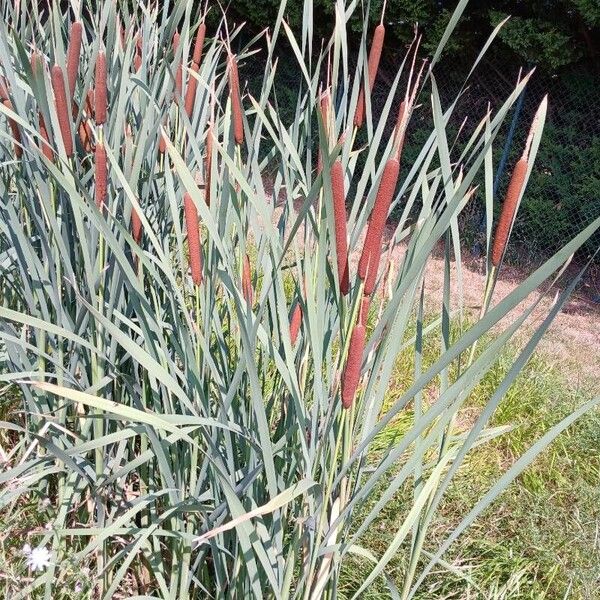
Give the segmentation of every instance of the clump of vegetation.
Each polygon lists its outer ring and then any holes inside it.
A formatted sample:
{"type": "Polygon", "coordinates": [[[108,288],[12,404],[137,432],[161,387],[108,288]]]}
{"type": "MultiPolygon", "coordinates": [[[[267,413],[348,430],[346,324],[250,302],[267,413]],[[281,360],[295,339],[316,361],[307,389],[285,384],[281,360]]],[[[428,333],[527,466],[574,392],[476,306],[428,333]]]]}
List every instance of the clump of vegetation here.
{"type": "Polygon", "coordinates": [[[456,104],[443,108],[434,79],[439,58],[466,5],[459,3],[430,62],[418,61],[419,35],[415,35],[382,112],[374,116],[370,102],[382,29],[369,59],[363,42],[355,71],[348,68],[350,11],[338,1],[334,30],[319,52],[310,10],[305,11],[298,38],[284,21],[284,3],[272,28],[244,47],[226,16],[211,30],[189,2],[127,10],[108,0],[100,5],[81,3],[74,14],[54,4],[46,15],[3,4],[9,28],[0,29],[4,128],[1,132],[0,229],[2,378],[20,391],[21,409],[0,425],[13,444],[4,454],[0,506],[15,519],[41,502],[45,519],[28,518],[24,564],[2,582],[11,598],[89,593],[96,597],[336,597],[346,586],[340,575],[351,556],[371,563],[351,597],[382,583],[393,597],[414,598],[449,548],[550,443],[600,400],[584,401],[529,441],[441,537],[435,535],[446,497],[465,463],[507,430],[489,423],[582,273],[560,294],[487,397],[470,426],[454,435],[461,411],[574,253],[600,226],[597,218],[505,298],[494,298],[495,283],[540,142],[546,110],[545,99],[531,123],[497,229],[493,233],[492,149],[508,113],[529,80],[526,74],[497,111],[484,113],[465,148],[455,149],[445,130],[456,104]],[[451,259],[461,273],[459,217],[482,178],[486,197],[488,274],[479,318],[469,326],[460,315],[452,333],[451,259]],[[285,35],[298,61],[298,94],[293,121],[283,121],[277,109],[277,43],[285,35]],[[446,268],[442,308],[426,323],[422,280],[428,260],[442,242],[446,268]],[[431,102],[435,126],[414,161],[401,157],[413,115],[424,100],[431,102]],[[385,546],[375,554],[361,545],[374,524],[400,498],[404,503],[385,546]],[[396,360],[408,347],[413,349],[412,368],[397,397],[389,398],[396,360]],[[248,94],[242,80],[245,62],[260,61],[265,74],[259,94],[248,94]],[[407,245],[400,265],[390,265],[388,253],[401,242],[407,245]],[[390,239],[385,226],[396,207],[402,214],[390,239]],[[400,416],[406,425],[400,436],[383,434],[400,416]],[[440,332],[433,357],[422,352],[434,332],[440,332]],[[268,194],[263,176],[268,166],[275,174],[268,194]],[[390,114],[395,95],[403,97],[399,114],[390,114]],[[356,269],[351,259],[353,249],[361,256],[356,269]],[[76,573],[89,568],[83,584],[76,573]],[[314,156],[316,130],[320,159],[314,156]],[[398,89],[403,73],[409,85],[398,89]]]}

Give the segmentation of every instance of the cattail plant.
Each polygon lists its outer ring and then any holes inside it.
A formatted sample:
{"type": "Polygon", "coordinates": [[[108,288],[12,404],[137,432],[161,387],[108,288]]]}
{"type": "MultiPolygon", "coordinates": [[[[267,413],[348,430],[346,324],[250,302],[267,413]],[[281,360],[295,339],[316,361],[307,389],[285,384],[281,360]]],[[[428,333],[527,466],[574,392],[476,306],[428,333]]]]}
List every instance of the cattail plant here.
{"type": "Polygon", "coordinates": [[[229,88],[232,107],[233,129],[235,142],[239,145],[243,144],[244,138],[243,115],[241,102],[239,78],[237,59],[235,55],[230,55],[228,63],[229,73],[229,88]]]}
{"type": "Polygon", "coordinates": [[[196,35],[192,58],[193,63],[199,66],[201,62],[206,31],[206,26],[203,21],[199,26],[196,35]]]}
{"type": "Polygon", "coordinates": [[[132,235],[136,243],[139,245],[141,241],[143,232],[142,223],[139,215],[137,210],[134,206],[131,212],[130,223],[132,235]]]}
{"type": "MultiPolygon", "coordinates": [[[[372,92],[377,74],[385,36],[385,27],[382,22],[376,27],[374,34],[368,60],[367,79],[368,77],[368,89],[372,92]]],[[[360,87],[354,118],[354,127],[361,128],[364,121],[365,109],[365,86],[360,87]]]]}
{"type": "Polygon", "coordinates": [[[387,160],[380,182],[370,218],[364,243],[358,266],[358,275],[363,281],[367,276],[367,272],[371,271],[376,275],[382,250],[382,237],[390,206],[396,187],[400,170],[400,162],[395,156],[387,160]]]}
{"type": "Polygon", "coordinates": [[[366,338],[366,331],[365,326],[361,321],[354,326],[350,339],[348,350],[348,355],[343,373],[342,372],[341,387],[342,404],[345,409],[350,408],[354,401],[360,378],[363,354],[366,338]]]}
{"type": "Polygon", "coordinates": [[[198,82],[195,76],[199,73],[200,68],[198,64],[192,63],[190,69],[191,73],[188,77],[188,82],[186,88],[184,107],[186,113],[191,120],[193,111],[197,89],[198,82]]]}
{"type": "Polygon", "coordinates": [[[51,79],[61,135],[66,154],[69,158],[73,156],[73,142],[71,130],[71,122],[68,105],[63,72],[59,65],[53,65],[51,72],[51,79]]]}
{"type": "Polygon", "coordinates": [[[95,150],[95,202],[99,210],[103,210],[106,205],[108,182],[108,168],[106,151],[103,142],[97,142],[95,150]]]}
{"type": "Polygon", "coordinates": [[[104,51],[100,51],[98,55],[95,67],[95,85],[94,96],[95,112],[94,117],[97,125],[102,125],[106,123],[107,115],[107,74],[106,55],[104,51]]]}
{"type": "Polygon", "coordinates": [[[190,194],[187,191],[184,195],[184,211],[186,224],[189,256],[189,261],[193,284],[199,286],[202,280],[202,251],[201,246],[199,221],[197,209],[190,194]]]}
{"type": "Polygon", "coordinates": [[[73,100],[78,74],[82,41],[83,25],[81,21],[75,21],[72,25],[70,30],[69,43],[67,54],[67,76],[69,88],[69,101],[73,100]]]}
{"type": "Polygon", "coordinates": [[[509,235],[515,216],[519,200],[523,189],[528,168],[528,162],[526,158],[521,157],[515,166],[508,188],[494,236],[491,257],[491,264],[495,267],[499,267],[507,245],[509,235]]]}
{"type": "Polygon", "coordinates": [[[346,199],[344,187],[344,173],[342,163],[339,157],[332,165],[330,174],[331,178],[333,206],[335,225],[335,238],[337,261],[337,265],[340,290],[343,295],[348,294],[350,287],[348,259],[347,224],[346,207],[345,203],[346,199]]]}
{"type": "Polygon", "coordinates": [[[246,301],[248,305],[252,305],[253,301],[253,289],[251,275],[251,269],[250,260],[248,254],[245,254],[243,259],[242,272],[242,290],[243,296],[246,301]]]}
{"type": "Polygon", "coordinates": [[[303,314],[300,302],[297,302],[292,313],[290,321],[290,338],[292,346],[295,345],[299,331],[301,326],[303,314]]]}

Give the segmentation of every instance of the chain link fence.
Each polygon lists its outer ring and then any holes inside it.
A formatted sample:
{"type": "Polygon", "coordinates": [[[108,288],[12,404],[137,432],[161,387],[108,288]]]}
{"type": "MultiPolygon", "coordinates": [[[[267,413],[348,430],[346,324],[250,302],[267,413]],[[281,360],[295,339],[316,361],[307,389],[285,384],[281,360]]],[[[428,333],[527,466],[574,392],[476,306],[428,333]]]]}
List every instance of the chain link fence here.
{"type": "MultiPolygon", "coordinates": [[[[498,215],[513,167],[521,154],[532,119],[545,94],[549,95],[549,105],[546,126],[534,168],[518,214],[506,259],[512,266],[532,268],[540,264],[600,215],[600,105],[597,101],[597,91],[600,81],[591,68],[576,65],[556,78],[535,72],[524,92],[509,114],[494,146],[495,208],[498,215]]],[[[455,143],[455,157],[489,108],[497,110],[514,89],[519,73],[519,68],[487,59],[480,64],[463,91],[448,126],[449,141],[455,143]]],[[[485,234],[485,212],[484,189],[481,185],[478,197],[471,202],[462,214],[465,250],[476,256],[481,255],[485,234]]],[[[403,156],[407,164],[414,158],[433,129],[433,121],[428,97],[424,94],[422,103],[414,114],[410,126],[403,156]]],[[[282,55],[280,60],[277,90],[279,109],[294,114],[298,81],[293,56],[282,55]]],[[[436,80],[443,108],[447,108],[459,92],[471,65],[442,64],[436,70],[436,80]]],[[[399,64],[382,61],[372,98],[373,111],[376,115],[386,101],[399,64]]],[[[600,236],[596,235],[586,243],[576,257],[577,263],[588,259],[600,246],[600,236]]],[[[245,71],[244,75],[252,88],[252,82],[258,83],[263,74],[245,71]]],[[[600,273],[600,259],[596,258],[591,273],[600,273]]],[[[396,115],[402,94],[398,91],[396,104],[390,115],[396,115]]],[[[599,288],[590,295],[600,297],[600,277],[593,275],[599,288]]],[[[405,90],[406,81],[401,81],[398,90],[405,90]]],[[[390,130],[396,120],[390,116],[389,122],[390,130]]]]}
{"type": "MultiPolygon", "coordinates": [[[[500,208],[514,165],[521,154],[532,119],[544,96],[548,93],[549,103],[546,125],[535,164],[515,224],[507,260],[516,265],[534,266],[546,259],[600,215],[600,105],[595,99],[595,91],[600,82],[591,70],[578,66],[556,78],[535,73],[510,113],[495,143],[493,157],[496,216],[500,208]]],[[[460,98],[448,126],[449,139],[456,144],[455,157],[489,107],[495,111],[513,91],[519,70],[508,71],[506,66],[487,61],[479,66],[460,98]]],[[[470,204],[463,216],[464,243],[476,255],[481,253],[485,233],[484,192],[482,187],[478,198],[470,204]]],[[[436,80],[443,107],[448,107],[458,94],[468,71],[454,65],[453,69],[438,69],[436,80]]],[[[430,105],[424,103],[415,114],[410,127],[406,151],[407,159],[412,155],[411,144],[418,149],[433,127],[430,105]]],[[[383,101],[395,74],[387,64],[382,71],[379,90],[374,100],[374,106],[383,101]]],[[[600,236],[595,235],[577,255],[579,261],[585,260],[600,247],[600,236]]]]}

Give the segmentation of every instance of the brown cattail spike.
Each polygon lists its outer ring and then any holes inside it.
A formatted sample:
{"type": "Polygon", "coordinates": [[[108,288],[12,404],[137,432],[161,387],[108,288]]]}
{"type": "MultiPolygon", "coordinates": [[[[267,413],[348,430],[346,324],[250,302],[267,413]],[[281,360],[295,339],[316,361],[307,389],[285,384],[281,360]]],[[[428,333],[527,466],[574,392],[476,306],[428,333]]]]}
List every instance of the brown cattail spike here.
{"type": "Polygon", "coordinates": [[[363,281],[367,276],[367,271],[373,269],[375,276],[378,267],[380,258],[383,232],[389,209],[395,190],[399,175],[400,163],[396,158],[390,158],[385,165],[370,218],[361,256],[358,267],[358,275],[363,281]]]}
{"type": "Polygon", "coordinates": [[[295,306],[290,321],[290,338],[292,347],[295,344],[300,328],[302,321],[302,317],[303,315],[301,306],[299,302],[295,306]]]}
{"type": "Polygon", "coordinates": [[[186,192],[184,196],[184,210],[186,223],[188,243],[189,259],[191,274],[194,285],[199,286],[202,280],[202,253],[200,239],[200,233],[198,213],[195,205],[190,194],[186,192]]]}
{"type": "Polygon", "coordinates": [[[360,374],[362,363],[362,359],[366,337],[366,332],[365,327],[362,323],[358,323],[353,329],[350,340],[347,360],[343,374],[341,383],[342,403],[343,407],[347,409],[351,406],[355,398],[358,385],[360,378],[360,374]]]}
{"type": "Polygon", "coordinates": [[[204,42],[206,31],[206,25],[203,23],[201,23],[198,28],[196,36],[195,43],[193,51],[192,62],[198,66],[200,65],[202,56],[204,42]]]}
{"type": "Polygon", "coordinates": [[[131,227],[132,235],[136,243],[139,245],[141,241],[143,232],[142,227],[142,223],[139,215],[136,209],[132,207],[131,216],[131,227]]]}
{"type": "Polygon", "coordinates": [[[54,65],[51,71],[51,79],[54,95],[60,130],[63,143],[67,157],[73,157],[73,142],[71,132],[70,118],[62,69],[58,65],[54,65]]]}
{"type": "Polygon", "coordinates": [[[189,75],[186,90],[184,107],[187,115],[191,119],[192,117],[196,94],[198,82],[194,75],[199,73],[199,67],[196,63],[192,63],[191,70],[194,74],[189,75]]]}
{"type": "Polygon", "coordinates": [[[234,138],[237,144],[241,145],[244,140],[243,115],[242,111],[240,91],[239,76],[237,61],[236,56],[232,55],[229,59],[229,82],[233,121],[234,138]]]}
{"type": "Polygon", "coordinates": [[[99,210],[103,210],[106,205],[108,182],[108,170],[106,150],[102,143],[97,143],[95,151],[95,202],[99,210]]]}
{"type": "Polygon", "coordinates": [[[249,256],[246,254],[244,258],[243,264],[242,281],[242,292],[245,299],[248,304],[252,306],[253,300],[253,290],[251,276],[251,269],[249,256]]]}
{"type": "Polygon", "coordinates": [[[69,100],[73,100],[74,93],[78,74],[83,28],[81,21],[76,21],[71,25],[69,44],[67,55],[67,71],[69,90],[69,100]]]}
{"type": "Polygon", "coordinates": [[[99,52],[96,63],[95,70],[95,120],[97,125],[101,125],[107,122],[107,73],[106,56],[105,52],[99,52]]]}
{"type": "MultiPolygon", "coordinates": [[[[385,28],[383,24],[379,24],[376,28],[374,34],[368,60],[368,86],[370,91],[372,91],[377,74],[383,46],[385,34],[385,28]]],[[[365,106],[364,86],[360,87],[354,119],[354,124],[356,128],[360,128],[364,122],[365,106]]]]}
{"type": "Polygon", "coordinates": [[[344,180],[344,173],[341,160],[338,158],[331,167],[331,179],[335,227],[335,237],[338,275],[341,294],[347,295],[350,289],[348,259],[347,230],[345,199],[344,180]]]}
{"type": "Polygon", "coordinates": [[[510,233],[515,217],[528,169],[528,161],[522,157],[516,164],[510,181],[497,226],[494,238],[491,257],[491,264],[497,268],[500,264],[505,251],[510,233]]]}

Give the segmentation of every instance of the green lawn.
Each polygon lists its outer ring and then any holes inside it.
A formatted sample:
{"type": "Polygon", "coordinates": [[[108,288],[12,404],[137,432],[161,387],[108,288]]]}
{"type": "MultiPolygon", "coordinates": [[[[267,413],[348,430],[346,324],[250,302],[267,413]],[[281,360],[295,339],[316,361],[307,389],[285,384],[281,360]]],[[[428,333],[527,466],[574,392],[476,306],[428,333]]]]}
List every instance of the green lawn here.
{"type": "MultiPolygon", "coordinates": [[[[441,567],[431,574],[417,597],[424,600],[434,598],[595,599],[600,597],[600,411],[589,413],[563,434],[535,462],[476,522],[456,543],[445,558],[455,569],[454,574],[441,567]],[[467,579],[479,586],[479,592],[467,579]]],[[[427,546],[432,552],[508,466],[551,426],[598,391],[593,382],[575,385],[558,368],[550,366],[550,358],[538,353],[532,358],[502,402],[490,426],[511,425],[513,430],[474,450],[452,484],[429,534],[427,546]]],[[[410,490],[406,490],[388,506],[363,540],[363,545],[379,557],[390,543],[410,503],[410,490]]],[[[518,349],[514,347],[503,354],[470,398],[456,425],[456,434],[466,428],[506,373],[518,349]]],[[[347,563],[343,573],[341,598],[350,597],[369,569],[369,564],[353,560],[347,563]]],[[[390,394],[391,399],[404,389],[402,382],[411,381],[412,357],[404,354],[398,361],[396,381],[399,385],[390,394]]],[[[382,437],[382,446],[393,436],[401,435],[413,417],[407,410],[382,437]]],[[[432,361],[440,343],[433,336],[425,347],[425,361],[432,361]]],[[[369,600],[388,596],[382,580],[364,598],[369,600]]],[[[400,552],[389,572],[400,582],[404,569],[400,552]]]]}

